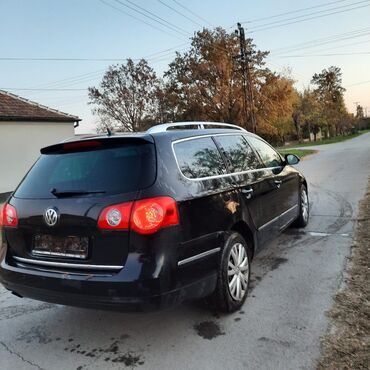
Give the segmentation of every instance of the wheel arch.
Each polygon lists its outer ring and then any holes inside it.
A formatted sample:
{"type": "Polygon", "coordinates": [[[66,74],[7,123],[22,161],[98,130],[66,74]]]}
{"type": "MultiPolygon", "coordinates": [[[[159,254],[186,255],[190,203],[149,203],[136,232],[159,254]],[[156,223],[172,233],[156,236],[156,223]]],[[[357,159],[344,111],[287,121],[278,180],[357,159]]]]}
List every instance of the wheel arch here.
{"type": "Polygon", "coordinates": [[[252,258],[254,256],[257,244],[257,240],[255,235],[252,231],[251,229],[245,221],[240,220],[231,226],[230,231],[234,231],[239,233],[251,246],[252,252],[252,258]]]}

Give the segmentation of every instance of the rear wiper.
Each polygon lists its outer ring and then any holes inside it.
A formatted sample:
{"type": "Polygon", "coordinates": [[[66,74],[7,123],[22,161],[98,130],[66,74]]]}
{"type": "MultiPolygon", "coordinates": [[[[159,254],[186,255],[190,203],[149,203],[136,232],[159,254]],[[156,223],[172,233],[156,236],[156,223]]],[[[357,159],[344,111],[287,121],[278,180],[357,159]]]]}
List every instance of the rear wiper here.
{"type": "Polygon", "coordinates": [[[58,190],[54,188],[50,191],[54,196],[59,197],[64,197],[81,195],[94,194],[102,193],[106,193],[106,191],[97,190],[97,191],[77,190],[58,190]]]}

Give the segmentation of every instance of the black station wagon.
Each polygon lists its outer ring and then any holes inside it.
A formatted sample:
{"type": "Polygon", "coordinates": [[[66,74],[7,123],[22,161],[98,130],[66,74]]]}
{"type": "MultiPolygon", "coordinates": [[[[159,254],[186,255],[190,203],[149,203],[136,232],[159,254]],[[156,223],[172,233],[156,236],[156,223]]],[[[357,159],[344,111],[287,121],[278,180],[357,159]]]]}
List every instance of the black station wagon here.
{"type": "Polygon", "coordinates": [[[306,179],[290,165],[298,164],[299,158],[293,155],[283,157],[261,138],[236,126],[217,123],[189,122],[154,126],[145,133],[89,136],[78,140],[65,142],[43,148],[40,157],[3,207],[2,216],[2,243],[0,247],[0,280],[5,287],[16,295],[60,304],[131,311],[144,311],[168,307],[190,299],[206,298],[213,308],[229,312],[239,309],[246,299],[249,284],[251,260],[262,244],[275,237],[292,223],[302,228],[308,223],[309,209],[306,179]]]}

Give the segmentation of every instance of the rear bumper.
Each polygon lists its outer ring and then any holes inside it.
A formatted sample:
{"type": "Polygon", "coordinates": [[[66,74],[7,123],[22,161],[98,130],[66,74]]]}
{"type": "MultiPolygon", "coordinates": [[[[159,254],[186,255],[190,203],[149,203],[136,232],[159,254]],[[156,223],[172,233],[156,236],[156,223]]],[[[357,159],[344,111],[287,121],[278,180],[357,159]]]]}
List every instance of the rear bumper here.
{"type": "Polygon", "coordinates": [[[143,312],[164,309],[177,305],[186,300],[194,299],[206,296],[214,290],[216,285],[216,273],[207,275],[197,279],[180,284],[172,289],[162,289],[160,279],[125,281],[122,274],[118,273],[114,274],[93,274],[50,271],[40,268],[25,267],[21,265],[14,265],[7,263],[5,258],[0,259],[0,282],[9,290],[20,296],[47,302],[80,307],[135,312],[139,311],[143,312]]]}

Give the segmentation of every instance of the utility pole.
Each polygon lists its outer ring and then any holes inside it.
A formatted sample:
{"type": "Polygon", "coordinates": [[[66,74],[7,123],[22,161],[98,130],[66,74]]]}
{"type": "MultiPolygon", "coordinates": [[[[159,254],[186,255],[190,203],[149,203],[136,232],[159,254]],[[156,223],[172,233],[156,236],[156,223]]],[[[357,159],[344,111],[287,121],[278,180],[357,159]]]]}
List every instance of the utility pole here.
{"type": "Polygon", "coordinates": [[[245,124],[249,126],[252,132],[255,133],[256,131],[256,120],[254,100],[253,87],[251,73],[250,60],[251,52],[246,50],[245,32],[243,28],[240,23],[237,23],[238,29],[234,32],[239,36],[240,48],[240,59],[242,70],[243,84],[244,98],[243,105],[245,117],[245,124]]]}

